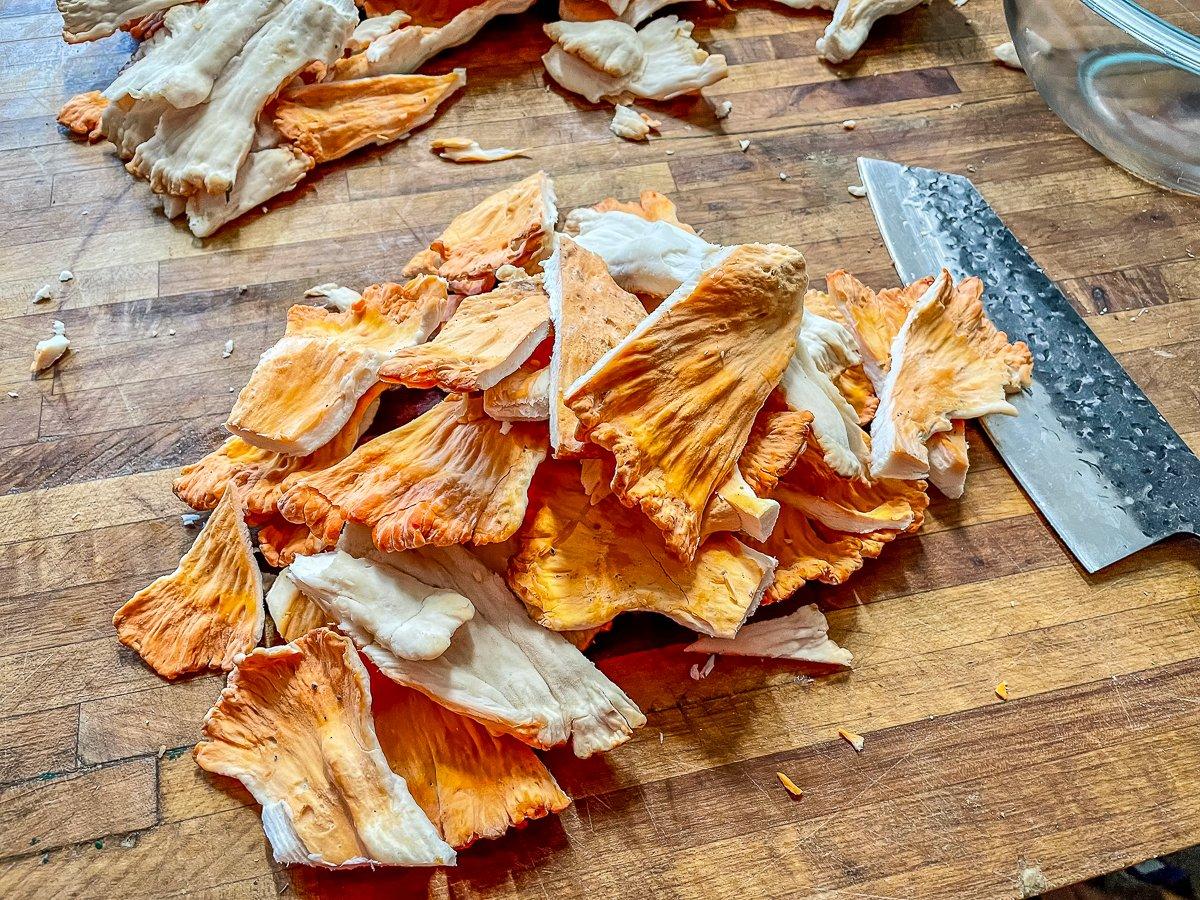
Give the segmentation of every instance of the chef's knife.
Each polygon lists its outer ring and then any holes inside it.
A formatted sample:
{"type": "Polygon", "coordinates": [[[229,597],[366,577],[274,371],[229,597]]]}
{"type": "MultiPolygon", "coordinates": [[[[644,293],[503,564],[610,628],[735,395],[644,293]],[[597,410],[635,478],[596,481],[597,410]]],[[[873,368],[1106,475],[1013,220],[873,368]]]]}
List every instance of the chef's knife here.
{"type": "Polygon", "coordinates": [[[1025,250],[969,180],[960,176],[860,157],[859,170],[884,241],[902,280],[907,284],[945,268],[957,279],[977,274],[986,284],[984,303],[990,318],[1013,340],[1025,340],[1034,355],[1033,388],[1009,399],[1020,412],[1017,417],[994,415],[981,419],[984,429],[1014,476],[1084,567],[1092,573],[1174,533],[1200,534],[1200,462],[1025,250]]]}

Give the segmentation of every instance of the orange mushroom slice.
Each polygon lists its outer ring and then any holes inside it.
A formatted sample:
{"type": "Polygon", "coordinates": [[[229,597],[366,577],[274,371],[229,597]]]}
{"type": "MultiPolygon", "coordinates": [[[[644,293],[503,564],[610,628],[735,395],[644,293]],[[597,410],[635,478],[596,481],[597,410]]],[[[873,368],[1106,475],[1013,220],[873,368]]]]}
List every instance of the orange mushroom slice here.
{"type": "Polygon", "coordinates": [[[569,632],[602,626],[624,611],[649,611],[659,613],[703,634],[732,637],[759,603],[772,577],[775,560],[751,549],[727,533],[705,539],[690,562],[682,562],[668,553],[656,528],[635,509],[627,509],[611,494],[593,505],[582,485],[578,464],[558,463],[543,466],[532,486],[532,511],[519,537],[519,548],[509,564],[508,582],[540,624],[555,631],[569,632]]]}
{"type": "Polygon", "coordinates": [[[407,424],[366,442],[344,460],[324,470],[289,480],[278,508],[287,520],[304,525],[332,545],[348,520],[371,528],[376,546],[385,550],[399,550],[432,544],[442,546],[461,543],[495,543],[510,537],[520,525],[526,509],[528,485],[546,452],[545,429],[532,424],[499,423],[484,414],[481,399],[454,395],[407,424]]]}
{"type": "Polygon", "coordinates": [[[288,522],[280,513],[276,512],[258,524],[258,542],[261,553],[269,565],[279,567],[290,566],[297,556],[310,555],[321,551],[329,545],[321,536],[313,532],[307,525],[288,522]]]}
{"type": "Polygon", "coordinates": [[[457,392],[481,391],[492,387],[518,370],[549,334],[549,308],[546,294],[540,284],[527,277],[502,282],[490,292],[465,298],[434,340],[399,352],[378,371],[382,380],[415,388],[438,388],[457,392]]]}
{"type": "Polygon", "coordinates": [[[488,197],[472,209],[456,217],[428,249],[420,253],[405,267],[404,274],[435,273],[447,279],[455,292],[468,295],[486,292],[496,284],[496,271],[507,264],[526,269],[536,266],[550,253],[554,226],[557,220],[556,200],[552,178],[540,171],[519,182],[488,197]]]}
{"type": "Polygon", "coordinates": [[[466,84],[465,69],[456,69],[444,75],[381,75],[353,80],[295,84],[283,90],[270,111],[275,126],[285,138],[318,163],[337,159],[370,144],[383,144],[408,137],[414,130],[432,119],[441,104],[466,84]]]}
{"type": "Polygon", "coordinates": [[[372,679],[373,707],[376,732],[391,769],[406,780],[413,797],[447,843],[461,851],[480,839],[495,839],[508,830],[564,809],[572,802],[534,752],[511,736],[493,734],[477,722],[441,707],[415,690],[400,685],[381,675],[372,679]]]}
{"type": "Polygon", "coordinates": [[[205,717],[202,740],[195,748],[195,758],[201,769],[240,780],[262,806],[262,822],[277,862],[335,868],[368,865],[454,865],[457,856],[413,798],[403,778],[390,769],[377,736],[371,714],[372,699],[368,673],[351,641],[321,627],[284,646],[258,650],[241,657],[218,701],[205,717]]]}
{"type": "Polygon", "coordinates": [[[679,219],[676,206],[669,198],[657,191],[650,189],[642,190],[638,202],[623,202],[609,196],[591,208],[599,212],[618,211],[636,215],[649,221],[665,221],[690,233],[695,233],[693,228],[679,219]]]}
{"type": "MultiPolygon", "coordinates": [[[[773,529],[779,514],[779,504],[768,496],[782,477],[792,468],[807,445],[813,419],[809,412],[773,409],[771,400],[756,418],[734,474],[714,495],[705,514],[703,529],[705,535],[721,531],[744,531],[759,540],[764,540],[773,529]]],[[[584,477],[584,485],[588,486],[589,478],[584,477]]]]}
{"type": "Polygon", "coordinates": [[[577,416],[562,399],[566,389],[631,332],[645,316],[645,311],[637,297],[623,290],[613,281],[603,260],[565,235],[560,235],[555,252],[545,264],[545,283],[554,330],[554,347],[550,365],[550,398],[549,423],[551,445],[556,458],[571,458],[599,452],[576,437],[577,416]]]}
{"type": "Polygon", "coordinates": [[[769,496],[781,504],[779,522],[768,539],[753,546],[779,559],[776,577],[763,602],[786,599],[808,580],[841,585],[870,558],[876,558],[886,544],[903,534],[916,532],[923,523],[928,501],[923,482],[889,479],[875,480],[848,478],[830,468],[815,440],[811,442],[769,496]]]}
{"type": "Polygon", "coordinates": [[[841,584],[862,567],[865,559],[877,557],[882,550],[884,543],[866,535],[855,535],[833,531],[809,518],[800,508],[790,503],[785,489],[781,488],[772,496],[780,502],[781,512],[774,530],[767,540],[752,545],[757,549],[778,559],[775,578],[763,599],[764,604],[786,600],[808,581],[817,581],[834,585],[841,584]]]}
{"type": "Polygon", "coordinates": [[[872,480],[847,478],[833,471],[815,448],[807,448],[782,482],[788,502],[830,529],[856,534],[872,534],[883,530],[907,533],[920,529],[929,501],[922,482],[885,478],[872,480]]]}
{"type": "Polygon", "coordinates": [[[802,253],[784,246],[748,244],[732,249],[722,261],[684,284],[568,389],[564,401],[579,419],[577,434],[613,453],[617,464],[611,487],[623,503],[639,507],[663,531],[668,548],[680,559],[691,559],[699,545],[703,515],[713,494],[733,473],[756,416],[795,353],[807,277],[802,253]]]}
{"type": "Polygon", "coordinates": [[[289,310],[285,336],[265,353],[239,395],[227,423],[229,430],[251,445],[286,455],[304,456],[329,443],[350,420],[360,399],[377,384],[380,366],[400,350],[422,343],[453,311],[445,282],[433,276],[420,276],[404,285],[389,283],[371,286],[345,312],[333,312],[321,307],[298,305],[289,310]]]}
{"type": "Polygon", "coordinates": [[[220,447],[197,462],[183,467],[173,483],[173,490],[182,501],[197,510],[214,508],[230,482],[235,482],[242,487],[248,521],[256,524],[275,516],[277,503],[283,492],[282,484],[289,475],[318,471],[348,456],[373,419],[380,395],[387,385],[378,383],[361,396],[350,418],[331,441],[306,456],[289,456],[256,447],[237,437],[230,437],[220,447]]]}
{"type": "Polygon", "coordinates": [[[953,430],[952,420],[994,414],[1016,415],[1017,411],[1005,397],[1029,382],[1033,361],[1024,343],[1011,345],[985,316],[979,297],[965,291],[955,295],[949,273],[944,270],[911,309],[891,345],[891,359],[885,380],[879,391],[880,405],[872,425],[872,476],[917,479],[930,472],[930,458],[927,443],[933,435],[953,430]]]}
{"type": "Polygon", "coordinates": [[[104,138],[101,126],[101,117],[109,102],[100,91],[91,91],[71,97],[58,112],[57,121],[74,134],[85,139],[90,143],[95,143],[104,138]]]}
{"type": "Polygon", "coordinates": [[[197,538],[173,573],[161,577],[129,599],[112,618],[121,643],[138,652],[145,662],[161,676],[170,679],[211,669],[231,669],[236,655],[249,651],[260,640],[265,622],[262,581],[247,528],[243,521],[240,494],[237,489],[227,490],[197,538]]]}

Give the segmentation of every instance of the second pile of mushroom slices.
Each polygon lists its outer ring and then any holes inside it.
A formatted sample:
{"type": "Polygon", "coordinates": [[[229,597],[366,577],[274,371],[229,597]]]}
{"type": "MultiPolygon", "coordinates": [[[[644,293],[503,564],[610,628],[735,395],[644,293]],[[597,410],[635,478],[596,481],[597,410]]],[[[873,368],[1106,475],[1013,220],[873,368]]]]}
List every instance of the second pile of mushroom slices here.
{"type": "MultiPolygon", "coordinates": [[[[945,459],[966,451],[959,422],[976,414],[1014,411],[1003,397],[1029,383],[1029,350],[1009,342],[984,316],[977,278],[954,285],[945,271],[902,290],[873,292],[842,271],[827,276],[828,293],[811,291],[803,253],[781,244],[714,245],[699,238],[662,194],[646,190],[635,202],[607,198],[567,216],[561,233],[553,181],[540,171],[466,210],[404,267],[408,282],[313,291],[345,307],[293,306],[280,340],[264,353],[226,423],[234,436],[179,474],[174,490],[191,507],[214,511],[179,567],[130,599],[114,618],[120,638],[164,678],[231,669],[228,685],[205,720],[196,759],[204,769],[241,780],[261,805],[264,828],[279,862],[319,866],[450,865],[470,843],[562,809],[570,802],[534,751],[567,745],[580,757],[615,749],[646,721],[635,702],[582,652],[625,612],[662,614],[699,634],[690,651],[851,665],[815,605],[781,617],[760,607],[788,600],[808,581],[840,584],[891,541],[920,528],[929,501],[925,481],[945,459]],[[277,575],[265,599],[250,526],[277,575]],[[268,611],[282,645],[261,648],[268,611]]],[[[947,481],[957,491],[966,468],[947,481]]]]}

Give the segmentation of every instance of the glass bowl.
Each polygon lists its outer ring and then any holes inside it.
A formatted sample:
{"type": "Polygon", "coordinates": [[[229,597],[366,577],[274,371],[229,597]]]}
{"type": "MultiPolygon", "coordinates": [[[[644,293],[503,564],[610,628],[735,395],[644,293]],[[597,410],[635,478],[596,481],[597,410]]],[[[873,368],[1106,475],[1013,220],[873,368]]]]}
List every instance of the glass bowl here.
{"type": "Polygon", "coordinates": [[[1004,0],[1008,26],[1022,64],[1043,98],[1068,126],[1099,151],[1135,175],[1170,190],[1200,197],[1200,0],[1004,0]]]}

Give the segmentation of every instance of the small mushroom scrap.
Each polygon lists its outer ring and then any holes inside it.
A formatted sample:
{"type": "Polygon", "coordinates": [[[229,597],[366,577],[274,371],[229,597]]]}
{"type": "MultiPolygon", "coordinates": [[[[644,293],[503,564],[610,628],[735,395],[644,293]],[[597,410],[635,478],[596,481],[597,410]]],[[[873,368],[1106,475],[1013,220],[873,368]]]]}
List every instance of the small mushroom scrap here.
{"type": "Polygon", "coordinates": [[[350,641],[320,627],[281,647],[257,649],[239,659],[220,698],[205,718],[202,741],[195,748],[195,759],[202,769],[240,780],[261,805],[263,825],[277,862],[336,868],[373,865],[454,865],[457,857],[413,798],[404,779],[390,769],[374,728],[368,673],[350,641]]]}
{"type": "Polygon", "coordinates": [[[41,340],[35,346],[34,357],[29,370],[35,375],[53,366],[68,350],[70,346],[69,340],[65,334],[65,326],[63,322],[55,320],[52,326],[52,335],[48,338],[41,340]]]}
{"type": "Polygon", "coordinates": [[[852,662],[852,654],[839,646],[828,637],[828,622],[815,604],[808,604],[789,615],[751,623],[742,628],[734,638],[702,637],[685,648],[688,652],[787,659],[849,667],[852,662]]]}
{"type": "Polygon", "coordinates": [[[501,161],[529,155],[527,149],[512,149],[504,147],[488,149],[483,148],[475,140],[463,138],[439,138],[431,142],[430,147],[443,159],[458,163],[481,163],[501,161]]]}

